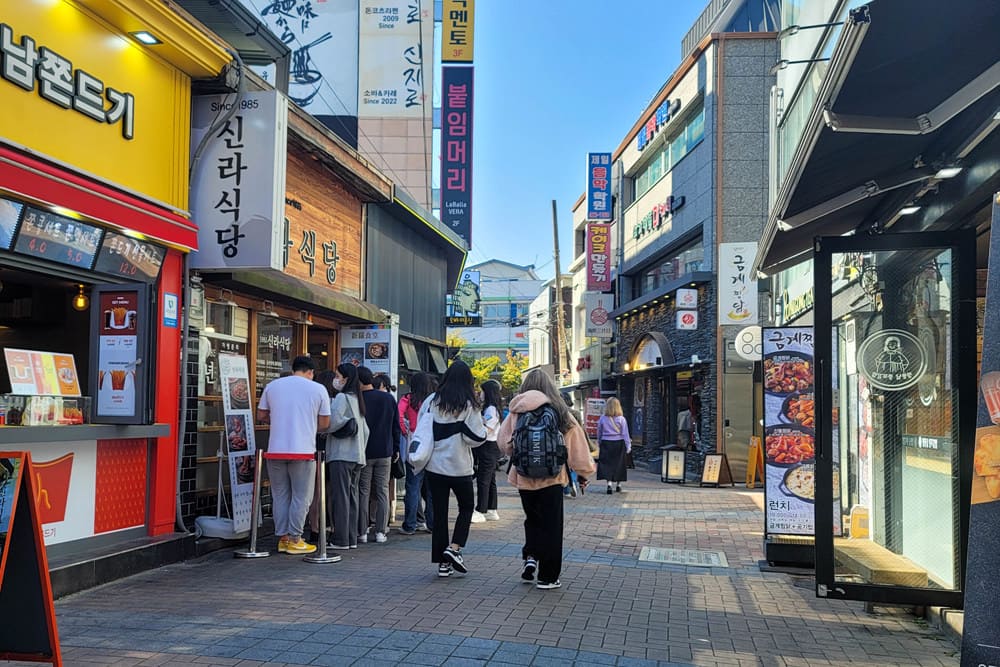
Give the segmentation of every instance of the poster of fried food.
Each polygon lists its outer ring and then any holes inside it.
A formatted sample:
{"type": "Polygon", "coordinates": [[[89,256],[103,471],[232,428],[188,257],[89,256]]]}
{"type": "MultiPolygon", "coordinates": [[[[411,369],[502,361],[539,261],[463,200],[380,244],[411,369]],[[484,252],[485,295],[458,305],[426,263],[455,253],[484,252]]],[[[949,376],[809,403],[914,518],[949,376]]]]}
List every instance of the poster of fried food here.
{"type": "Polygon", "coordinates": [[[976,442],[974,457],[974,473],[971,500],[972,504],[988,503],[1000,501],[1000,426],[989,426],[977,429],[976,442]]]}

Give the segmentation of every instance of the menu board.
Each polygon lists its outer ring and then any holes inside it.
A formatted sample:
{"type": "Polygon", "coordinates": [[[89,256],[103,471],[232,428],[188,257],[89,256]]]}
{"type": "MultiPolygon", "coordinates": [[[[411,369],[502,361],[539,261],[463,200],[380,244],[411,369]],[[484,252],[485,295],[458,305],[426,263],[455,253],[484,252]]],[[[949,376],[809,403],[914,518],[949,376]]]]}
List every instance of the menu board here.
{"type": "Polygon", "coordinates": [[[765,497],[766,533],[780,535],[814,535],[815,463],[814,352],[813,331],[811,327],[766,328],[763,333],[763,346],[765,497]]]}
{"type": "Polygon", "coordinates": [[[292,352],[293,333],[294,329],[291,321],[258,314],[257,341],[256,377],[256,399],[259,399],[265,385],[272,380],[280,377],[283,372],[290,372],[293,359],[292,352]]]}
{"type": "Polygon", "coordinates": [[[219,354],[218,359],[225,418],[226,443],[230,474],[230,487],[232,499],[233,530],[237,532],[248,531],[251,527],[251,515],[255,474],[256,450],[254,434],[253,408],[250,404],[249,391],[248,364],[245,356],[229,354],[219,354]]]}
{"type": "Polygon", "coordinates": [[[0,249],[9,250],[12,244],[17,224],[21,213],[24,207],[22,203],[0,198],[0,249]]]}
{"type": "Polygon", "coordinates": [[[21,395],[81,396],[80,386],[74,356],[70,354],[66,354],[9,348],[4,348],[4,354],[11,386],[11,393],[21,395]]]}
{"type": "Polygon", "coordinates": [[[23,219],[15,241],[14,251],[22,254],[29,255],[85,269],[91,269],[103,232],[101,228],[66,217],[31,207],[27,207],[24,212],[23,219]]]}
{"type": "Polygon", "coordinates": [[[585,426],[588,435],[592,438],[597,438],[597,427],[600,417],[604,414],[606,402],[603,398],[587,398],[585,404],[585,412],[584,416],[585,426]]]}
{"type": "Polygon", "coordinates": [[[94,423],[120,423],[137,424],[148,423],[147,406],[149,402],[149,393],[146,357],[149,353],[150,310],[147,284],[133,283],[126,285],[98,285],[93,288],[91,312],[92,331],[97,335],[91,337],[90,377],[91,395],[96,397],[93,413],[94,423]]]}
{"type": "Polygon", "coordinates": [[[394,367],[391,361],[393,349],[391,343],[391,327],[379,325],[364,327],[349,327],[343,328],[343,339],[340,363],[348,363],[369,368],[373,374],[383,373],[389,375],[394,367]]]}
{"type": "Polygon", "coordinates": [[[162,247],[112,231],[106,231],[97,256],[94,270],[100,272],[136,280],[155,282],[159,273],[166,251],[162,247]]]}

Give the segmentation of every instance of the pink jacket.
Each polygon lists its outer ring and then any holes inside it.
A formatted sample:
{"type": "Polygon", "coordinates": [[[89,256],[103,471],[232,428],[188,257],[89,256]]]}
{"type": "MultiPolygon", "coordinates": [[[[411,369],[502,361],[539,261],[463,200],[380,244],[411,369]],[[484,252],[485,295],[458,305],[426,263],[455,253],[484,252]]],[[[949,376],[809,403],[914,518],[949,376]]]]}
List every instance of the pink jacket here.
{"type": "MultiPolygon", "coordinates": [[[[509,405],[509,414],[500,426],[498,445],[502,453],[509,456],[513,450],[513,434],[518,415],[535,409],[550,402],[547,396],[539,391],[531,390],[518,395],[512,399],[509,405]]],[[[564,441],[567,448],[567,462],[572,469],[584,478],[593,474],[596,470],[585,433],[581,427],[575,423],[564,434],[564,441]]],[[[540,479],[529,478],[520,476],[512,465],[508,474],[508,481],[518,490],[536,490],[555,485],[564,486],[570,481],[565,466],[556,477],[540,479]]]]}

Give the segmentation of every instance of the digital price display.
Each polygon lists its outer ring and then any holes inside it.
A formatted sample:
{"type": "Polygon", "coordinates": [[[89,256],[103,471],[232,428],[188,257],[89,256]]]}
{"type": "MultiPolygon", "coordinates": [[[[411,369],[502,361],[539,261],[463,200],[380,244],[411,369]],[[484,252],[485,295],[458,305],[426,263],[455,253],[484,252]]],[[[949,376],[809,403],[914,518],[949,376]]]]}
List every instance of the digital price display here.
{"type": "Polygon", "coordinates": [[[94,270],[104,273],[141,281],[156,282],[165,254],[165,249],[156,245],[107,230],[100,248],[94,270]]]}
{"type": "Polygon", "coordinates": [[[0,198],[0,249],[9,250],[12,244],[17,223],[24,206],[22,203],[10,200],[0,198]]]}
{"type": "Polygon", "coordinates": [[[23,214],[23,219],[15,241],[14,251],[22,254],[34,256],[72,266],[88,269],[92,266],[103,232],[101,228],[66,217],[31,207],[27,207],[23,214]]]}

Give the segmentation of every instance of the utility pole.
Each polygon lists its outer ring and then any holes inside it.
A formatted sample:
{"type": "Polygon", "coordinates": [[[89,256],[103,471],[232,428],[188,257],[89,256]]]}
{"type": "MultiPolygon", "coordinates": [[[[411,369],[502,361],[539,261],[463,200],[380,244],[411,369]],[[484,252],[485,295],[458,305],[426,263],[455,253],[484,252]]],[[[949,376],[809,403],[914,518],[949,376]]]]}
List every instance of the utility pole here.
{"type": "Polygon", "coordinates": [[[570,370],[571,364],[568,349],[563,347],[564,321],[564,309],[561,276],[557,215],[557,205],[556,200],[552,200],[552,211],[554,242],[555,277],[557,316],[556,347],[556,368],[557,374],[561,381],[561,357],[564,351],[566,352],[566,369],[570,370]]]}

